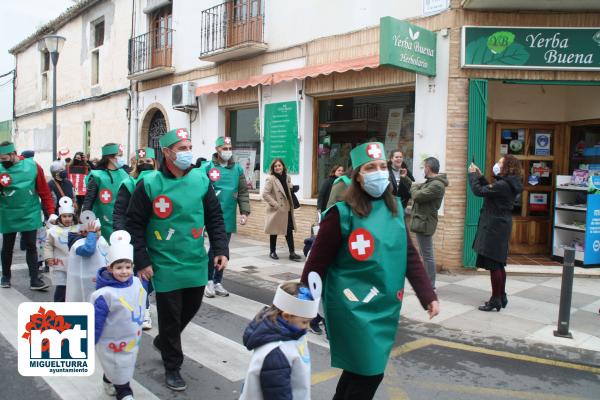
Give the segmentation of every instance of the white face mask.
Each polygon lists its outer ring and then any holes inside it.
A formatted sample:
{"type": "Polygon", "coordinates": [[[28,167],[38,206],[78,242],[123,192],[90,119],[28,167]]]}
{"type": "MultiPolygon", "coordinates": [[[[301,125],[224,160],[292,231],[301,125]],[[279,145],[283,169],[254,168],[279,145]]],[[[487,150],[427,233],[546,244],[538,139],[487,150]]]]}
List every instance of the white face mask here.
{"type": "Polygon", "coordinates": [[[220,153],[220,157],[225,161],[229,161],[231,158],[233,154],[231,150],[226,150],[228,151],[221,151],[220,153]]]}
{"type": "Polygon", "coordinates": [[[497,176],[500,174],[501,170],[501,168],[499,164],[497,163],[495,163],[492,169],[494,175],[497,176]]]}

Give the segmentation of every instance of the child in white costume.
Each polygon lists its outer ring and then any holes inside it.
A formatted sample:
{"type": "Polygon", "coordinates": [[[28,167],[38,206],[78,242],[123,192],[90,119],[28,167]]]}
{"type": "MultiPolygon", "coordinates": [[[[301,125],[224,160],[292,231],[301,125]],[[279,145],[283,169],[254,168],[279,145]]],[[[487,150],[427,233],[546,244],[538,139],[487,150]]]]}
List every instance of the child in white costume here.
{"type": "Polygon", "coordinates": [[[75,213],[72,200],[67,197],[62,197],[59,201],[59,216],[51,215],[49,220],[57,225],[49,225],[43,254],[46,264],[50,269],[52,282],[55,287],[54,302],[64,302],[66,288],[68,259],[69,255],[68,240],[69,233],[76,233],[79,229],[74,223],[75,213]]]}
{"type": "Polygon", "coordinates": [[[116,395],[118,400],[133,400],[133,394],[129,384],[133,377],[138,350],[142,332],[141,328],[143,320],[147,294],[138,278],[133,276],[133,247],[130,243],[131,236],[125,231],[114,231],[110,236],[111,245],[109,251],[109,266],[101,268],[97,273],[96,282],[97,290],[92,294],[91,299],[95,309],[95,324],[96,350],[104,371],[103,379],[105,390],[109,395],[116,395]]]}
{"type": "Polygon", "coordinates": [[[263,400],[284,398],[298,400],[310,400],[311,372],[310,353],[307,345],[306,334],[311,320],[317,315],[322,286],[318,273],[310,273],[309,278],[309,289],[297,282],[287,282],[278,287],[271,307],[264,308],[249,325],[244,332],[243,343],[250,350],[254,350],[241,395],[239,400],[263,400]]]}
{"type": "Polygon", "coordinates": [[[97,271],[108,264],[108,243],[100,234],[101,225],[92,211],[83,211],[80,217],[79,233],[69,235],[69,254],[67,272],[66,302],[89,302],[90,296],[96,288],[95,280],[97,271]]]}

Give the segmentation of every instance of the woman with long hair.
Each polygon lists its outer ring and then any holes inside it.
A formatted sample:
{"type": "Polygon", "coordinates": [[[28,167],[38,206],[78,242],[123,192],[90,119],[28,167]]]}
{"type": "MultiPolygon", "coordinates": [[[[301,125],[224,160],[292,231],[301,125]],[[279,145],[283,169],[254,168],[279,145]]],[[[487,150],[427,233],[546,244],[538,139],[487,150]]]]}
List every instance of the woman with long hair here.
{"type": "Polygon", "coordinates": [[[480,214],[476,236],[473,244],[473,248],[477,254],[476,266],[490,271],[492,294],[490,300],[479,306],[479,310],[484,311],[499,310],[506,307],[508,300],[505,290],[506,280],[506,273],[505,269],[512,227],[512,210],[517,196],[521,193],[523,188],[520,162],[514,155],[504,155],[493,167],[495,182],[489,183],[478,167],[473,163],[469,166],[469,180],[472,191],[477,197],[483,197],[484,201],[480,214]]]}
{"type": "Polygon", "coordinates": [[[404,220],[404,214],[400,199],[394,196],[391,188],[383,143],[369,142],[356,147],[350,154],[353,168],[350,185],[345,195],[345,200],[337,203],[326,212],[302,274],[301,282],[306,283],[310,272],[315,271],[320,275],[324,283],[322,298],[325,315],[325,322],[330,343],[331,366],[344,370],[338,382],[334,399],[348,399],[365,400],[372,399],[383,378],[383,374],[395,341],[404,291],[405,277],[410,282],[423,308],[427,310],[431,318],[438,314],[439,308],[437,298],[419,255],[410,238],[404,220]]]}
{"type": "Polygon", "coordinates": [[[123,152],[119,145],[115,143],[108,143],[102,147],[102,157],[95,170],[92,170],[86,178],[87,193],[83,203],[82,211],[92,210],[101,222],[101,229],[102,235],[108,242],[113,229],[113,210],[120,184],[128,176],[123,167],[125,164],[125,160],[122,156],[123,152]]]}
{"type": "Polygon", "coordinates": [[[270,234],[270,256],[273,260],[279,258],[276,252],[276,247],[277,235],[285,235],[289,251],[289,260],[298,261],[302,258],[295,253],[295,249],[293,237],[293,230],[295,230],[294,209],[292,201],[292,191],[293,187],[291,179],[287,173],[287,169],[282,159],[277,158],[272,161],[269,170],[270,174],[267,178],[262,194],[262,198],[267,204],[266,208],[265,233],[270,234]]]}
{"type": "Polygon", "coordinates": [[[330,169],[328,177],[324,180],[320,188],[317,203],[317,209],[321,212],[325,212],[326,208],[329,199],[333,184],[335,180],[343,175],[345,171],[344,166],[337,164],[330,169]]]}

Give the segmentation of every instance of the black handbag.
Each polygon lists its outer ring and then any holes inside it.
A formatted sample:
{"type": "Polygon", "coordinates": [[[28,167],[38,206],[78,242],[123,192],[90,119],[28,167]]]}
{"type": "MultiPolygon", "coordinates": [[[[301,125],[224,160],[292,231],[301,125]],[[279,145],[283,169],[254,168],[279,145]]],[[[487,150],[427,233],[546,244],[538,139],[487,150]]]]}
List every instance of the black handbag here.
{"type": "Polygon", "coordinates": [[[295,193],[299,190],[299,186],[294,184],[291,195],[292,197],[292,201],[294,209],[296,209],[300,208],[300,204],[298,199],[295,193]]]}

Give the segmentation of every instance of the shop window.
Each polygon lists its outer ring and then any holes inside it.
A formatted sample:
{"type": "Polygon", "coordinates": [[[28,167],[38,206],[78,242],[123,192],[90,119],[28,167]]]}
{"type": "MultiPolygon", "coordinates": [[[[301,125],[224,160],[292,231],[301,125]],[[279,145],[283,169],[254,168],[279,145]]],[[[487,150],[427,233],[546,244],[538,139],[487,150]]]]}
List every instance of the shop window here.
{"type": "Polygon", "coordinates": [[[350,151],[359,144],[369,141],[379,141],[384,143],[387,153],[399,148],[403,153],[406,164],[411,168],[413,161],[414,129],[414,106],[415,96],[414,91],[406,91],[378,95],[349,97],[324,100],[318,101],[318,127],[317,168],[313,177],[317,182],[316,189],[320,188],[333,166],[341,165],[346,169],[351,166],[350,151]]]}
{"type": "Polygon", "coordinates": [[[244,170],[248,187],[251,192],[259,192],[260,174],[261,145],[260,138],[260,120],[258,107],[233,110],[228,110],[227,136],[231,137],[233,150],[235,161],[241,165],[244,170]]]}

